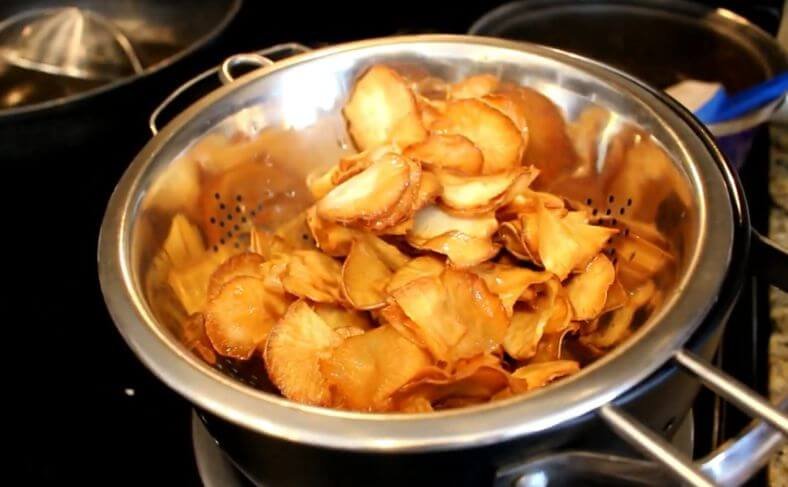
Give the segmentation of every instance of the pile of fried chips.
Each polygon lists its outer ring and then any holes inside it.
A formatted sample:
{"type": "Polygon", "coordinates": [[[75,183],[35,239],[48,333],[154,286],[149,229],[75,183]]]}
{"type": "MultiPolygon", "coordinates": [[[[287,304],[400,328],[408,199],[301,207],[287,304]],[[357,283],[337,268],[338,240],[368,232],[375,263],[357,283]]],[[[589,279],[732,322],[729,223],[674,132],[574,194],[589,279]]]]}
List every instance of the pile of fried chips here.
{"type": "Polygon", "coordinates": [[[674,262],[653,225],[639,233],[606,226],[583,205],[532,188],[533,181],[561,174],[570,162],[551,158],[551,149],[571,147],[560,111],[545,97],[527,88],[505,85],[490,75],[475,76],[457,83],[412,82],[386,66],[371,67],[357,82],[343,112],[359,153],[345,157],[322,173],[310,175],[307,184],[316,201],[297,218],[275,232],[251,229],[248,250],[206,249],[199,229],[182,216],[176,217],[154,268],[158,267],[188,315],[180,331],[183,342],[211,364],[220,356],[243,361],[262,355],[269,379],[287,399],[307,404],[363,411],[421,412],[481,403],[536,389],[579,371],[582,365],[627,339],[637,316],[656,307],[661,298],[655,278],[674,262]],[[610,248],[627,257],[614,260],[610,248]]]}

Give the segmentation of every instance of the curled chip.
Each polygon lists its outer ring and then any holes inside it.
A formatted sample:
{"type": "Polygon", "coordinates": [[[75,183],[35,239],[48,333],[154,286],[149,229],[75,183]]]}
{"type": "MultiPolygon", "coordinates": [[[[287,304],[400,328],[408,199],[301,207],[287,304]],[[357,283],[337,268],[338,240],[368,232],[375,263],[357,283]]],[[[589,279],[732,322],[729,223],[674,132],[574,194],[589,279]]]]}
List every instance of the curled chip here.
{"type": "Polygon", "coordinates": [[[279,257],[292,250],[291,246],[280,237],[269,232],[258,229],[252,229],[250,233],[250,238],[249,251],[256,254],[260,255],[267,260],[279,257]]]}
{"type": "Polygon", "coordinates": [[[515,303],[519,300],[531,300],[527,292],[530,288],[532,294],[536,293],[531,289],[555,278],[551,273],[536,271],[525,268],[487,262],[468,269],[483,279],[490,291],[497,294],[508,313],[511,317],[515,303]]]}
{"type": "Polygon", "coordinates": [[[586,224],[582,212],[570,212],[562,218],[555,213],[540,205],[538,212],[538,251],[540,259],[545,268],[558,276],[563,280],[568,276],[571,271],[584,268],[593,257],[600,252],[611,236],[617,233],[616,229],[586,224]]]}
{"type": "Polygon", "coordinates": [[[495,353],[500,350],[509,320],[499,298],[489,291],[482,280],[469,272],[447,269],[438,277],[426,277],[418,279],[394,291],[392,295],[405,314],[418,328],[414,331],[436,359],[449,363],[462,359],[485,353],[495,353]]]}
{"type": "Polygon", "coordinates": [[[459,267],[469,267],[490,259],[498,252],[499,246],[494,244],[491,237],[495,233],[498,223],[492,214],[472,217],[465,217],[452,215],[435,206],[428,206],[415,214],[413,225],[406,235],[406,239],[410,245],[417,248],[434,251],[447,256],[453,264],[459,267]]]}
{"type": "Polygon", "coordinates": [[[580,337],[581,343],[600,349],[608,348],[621,342],[631,334],[630,326],[638,310],[649,303],[656,293],[656,288],[653,281],[647,281],[635,290],[630,297],[626,305],[617,309],[611,313],[608,319],[603,321],[593,333],[580,337]]]}
{"type": "Polygon", "coordinates": [[[540,288],[537,293],[532,289],[528,289],[530,298],[528,304],[514,311],[503,342],[504,348],[509,355],[516,359],[523,360],[534,356],[543,334],[550,332],[562,332],[571,320],[567,309],[555,304],[560,301],[560,284],[555,276],[545,272],[547,276],[542,282],[533,283],[540,288]]]}
{"type": "Polygon", "coordinates": [[[221,355],[243,360],[249,359],[260,344],[264,343],[272,326],[286,310],[289,302],[284,296],[268,290],[261,279],[247,276],[238,276],[225,283],[218,294],[208,302],[205,315],[205,325],[206,333],[216,352],[221,355]]]}
{"type": "Polygon", "coordinates": [[[344,257],[349,253],[353,240],[359,235],[358,231],[330,221],[323,219],[318,216],[316,206],[311,206],[306,213],[306,220],[311,234],[318,248],[325,253],[333,257],[344,257]]]}
{"type": "Polygon", "coordinates": [[[311,306],[314,310],[326,324],[335,330],[346,328],[352,328],[357,329],[363,332],[372,328],[372,324],[366,313],[342,307],[337,305],[321,303],[315,303],[311,306]]]}
{"type": "Polygon", "coordinates": [[[421,174],[420,182],[415,202],[413,206],[413,210],[414,212],[433,203],[442,192],[441,184],[438,178],[431,172],[423,171],[421,174]]]}
{"type": "Polygon", "coordinates": [[[519,87],[511,92],[511,96],[518,97],[520,101],[517,105],[523,109],[527,123],[528,131],[528,145],[524,158],[525,163],[536,167],[542,172],[542,177],[538,182],[544,186],[553,181],[559,176],[571,172],[577,163],[577,156],[566,132],[566,125],[561,111],[549,98],[530,88],[519,87]]]}
{"type": "Polygon", "coordinates": [[[427,255],[418,257],[411,260],[399,268],[390,279],[386,287],[386,292],[390,293],[417,279],[424,277],[437,277],[443,272],[445,265],[444,260],[434,256],[427,255]]]}
{"type": "Polygon", "coordinates": [[[341,290],[341,267],[339,263],[330,257],[318,251],[301,250],[292,252],[287,256],[286,267],[281,279],[282,284],[287,292],[296,296],[309,299],[316,302],[329,303],[339,303],[343,302],[341,290]]]}
{"type": "Polygon", "coordinates": [[[396,270],[407,262],[407,258],[394,247],[381,241],[375,237],[369,238],[360,238],[354,242],[342,268],[342,283],[345,294],[352,305],[357,309],[372,309],[384,306],[386,302],[386,286],[396,270]],[[378,240],[376,244],[371,243],[371,239],[378,240]]]}
{"type": "Polygon", "coordinates": [[[405,148],[404,155],[419,161],[429,168],[445,169],[455,171],[460,174],[471,175],[477,175],[481,173],[484,160],[481,151],[467,138],[461,135],[433,133],[422,141],[405,148]]]}
{"type": "Polygon", "coordinates": [[[598,254],[587,266],[583,272],[573,277],[567,286],[567,293],[574,315],[574,320],[592,320],[603,312],[607,300],[608,290],[615,279],[615,270],[613,265],[604,254],[598,254]]]}
{"type": "Polygon", "coordinates": [[[320,369],[320,361],[330,356],[332,350],[343,342],[343,338],[329,326],[312,310],[307,302],[300,300],[292,304],[284,315],[271,330],[264,352],[264,358],[267,371],[271,380],[285,397],[302,403],[327,406],[331,404],[331,391],[320,369]]]}
{"type": "Polygon", "coordinates": [[[406,194],[411,182],[410,178],[411,166],[408,160],[396,154],[389,153],[363,171],[347,180],[333,189],[317,203],[317,215],[326,220],[343,223],[363,222],[368,223],[383,218],[395,210],[397,205],[406,194]]]}
{"type": "Polygon", "coordinates": [[[426,352],[403,337],[390,326],[382,326],[362,334],[345,339],[333,352],[330,357],[320,361],[320,368],[326,380],[335,394],[334,405],[341,408],[363,411],[386,411],[392,409],[391,395],[401,387],[409,382],[431,364],[431,359],[426,352]]]}
{"type": "Polygon", "coordinates": [[[490,175],[469,177],[470,176],[462,176],[443,171],[435,172],[442,187],[440,198],[442,204],[454,211],[475,214],[482,213],[495,210],[528,186],[537,176],[538,172],[532,168],[519,168],[490,175]]]}
{"type": "Polygon", "coordinates": [[[430,404],[431,408],[440,409],[447,407],[455,407],[459,404],[473,404],[490,400],[493,396],[510,387],[511,380],[508,373],[502,369],[500,362],[497,358],[487,355],[482,355],[460,363],[453,374],[439,373],[429,375],[405,386],[395,393],[393,398],[395,403],[413,404],[414,398],[420,398],[430,404]]]}
{"type": "Polygon", "coordinates": [[[557,379],[577,373],[579,370],[579,363],[571,360],[555,360],[557,361],[544,362],[527,365],[519,368],[512,373],[513,378],[522,379],[527,382],[529,390],[543,387],[557,379]]]}
{"type": "Polygon", "coordinates": [[[453,232],[458,232],[471,237],[484,238],[491,237],[496,231],[499,224],[492,213],[474,216],[459,216],[453,215],[433,205],[421,209],[414,217],[413,226],[408,233],[408,238],[421,239],[429,239],[453,232]]]}
{"type": "Polygon", "coordinates": [[[496,90],[499,84],[499,79],[495,76],[491,74],[482,74],[469,77],[461,81],[449,85],[448,90],[448,94],[451,99],[458,99],[477,98],[482,97],[496,90]]]}
{"type": "Polygon", "coordinates": [[[408,137],[407,132],[413,130],[411,123],[420,122],[416,101],[406,82],[394,71],[384,66],[377,65],[372,67],[358,80],[348,101],[343,110],[348,123],[350,133],[357,146],[361,151],[389,143],[396,132],[399,137],[408,137]]]}
{"type": "Polygon", "coordinates": [[[462,135],[471,141],[482,153],[484,160],[482,174],[491,174],[516,168],[521,165],[524,148],[524,144],[520,131],[508,117],[498,110],[476,99],[463,99],[448,102],[445,111],[441,117],[433,123],[431,129],[436,133],[462,135]]]}
{"type": "Polygon", "coordinates": [[[211,299],[218,295],[223,285],[229,281],[236,277],[243,276],[255,277],[263,279],[266,274],[263,267],[265,260],[261,255],[250,252],[246,252],[232,256],[222,263],[211,275],[208,285],[208,297],[211,299]]]}

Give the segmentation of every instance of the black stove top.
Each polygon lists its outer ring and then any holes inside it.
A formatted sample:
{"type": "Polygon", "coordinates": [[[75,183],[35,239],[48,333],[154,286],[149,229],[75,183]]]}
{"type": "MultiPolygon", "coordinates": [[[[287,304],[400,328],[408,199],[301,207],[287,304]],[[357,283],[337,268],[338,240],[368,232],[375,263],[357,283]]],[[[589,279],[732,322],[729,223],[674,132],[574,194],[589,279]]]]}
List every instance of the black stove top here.
{"type": "MultiPolygon", "coordinates": [[[[14,388],[6,398],[21,396],[21,400],[13,399],[12,431],[23,430],[11,448],[21,452],[21,459],[10,468],[21,471],[26,484],[63,483],[161,484],[200,485],[192,449],[190,404],[168,389],[139,362],[120,337],[106,311],[96,277],[96,248],[98,231],[105,204],[122,171],[147,140],[147,116],[164,94],[192,75],[220,61],[225,55],[292,40],[315,46],[368,37],[417,32],[464,32],[475,19],[494,6],[488,2],[438,3],[399,1],[384,7],[323,2],[306,6],[248,0],[240,15],[218,42],[167,72],[143,98],[124,102],[112,116],[122,119],[122,130],[82,147],[74,147],[46,159],[7,161],[12,168],[6,192],[19,196],[8,204],[12,225],[6,239],[13,280],[7,284],[15,290],[6,303],[5,327],[12,329],[10,371],[14,388]],[[12,252],[32,245],[34,251],[12,252]]],[[[764,289],[747,286],[725,338],[724,367],[746,382],[765,392],[768,313],[764,289]]],[[[744,174],[755,225],[766,225],[767,205],[766,198],[768,137],[761,133],[744,174]]],[[[735,433],[746,420],[735,412],[724,408],[721,435],[735,433]]],[[[713,428],[710,422],[698,421],[698,449],[708,449],[713,428]]],[[[712,418],[712,397],[703,394],[696,407],[695,417],[712,418]]],[[[19,144],[43,145],[65,134],[43,130],[35,140],[18,140],[19,144]]]]}

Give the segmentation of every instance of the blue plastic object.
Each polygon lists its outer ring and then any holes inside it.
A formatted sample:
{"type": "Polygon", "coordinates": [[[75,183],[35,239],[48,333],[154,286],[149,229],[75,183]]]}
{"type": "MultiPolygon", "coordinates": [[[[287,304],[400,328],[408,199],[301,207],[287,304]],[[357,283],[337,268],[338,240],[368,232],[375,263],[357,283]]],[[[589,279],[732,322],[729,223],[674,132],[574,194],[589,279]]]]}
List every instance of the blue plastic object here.
{"type": "Polygon", "coordinates": [[[733,95],[728,95],[723,88],[716,93],[708,102],[694,113],[705,124],[718,123],[736,118],[755,109],[759,108],[784,95],[788,92],[788,71],[771,79],[733,95]]]}

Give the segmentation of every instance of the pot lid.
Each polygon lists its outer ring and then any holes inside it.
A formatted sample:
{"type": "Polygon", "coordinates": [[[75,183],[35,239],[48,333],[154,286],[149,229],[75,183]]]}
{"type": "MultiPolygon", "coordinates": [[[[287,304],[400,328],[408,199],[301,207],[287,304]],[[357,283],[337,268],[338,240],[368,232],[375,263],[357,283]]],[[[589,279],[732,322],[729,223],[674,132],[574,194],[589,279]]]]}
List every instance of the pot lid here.
{"type": "Polygon", "coordinates": [[[473,34],[536,42],[576,53],[604,62],[636,76],[661,89],[687,79],[695,79],[721,82],[728,91],[735,92],[765,80],[788,69],[786,54],[771,36],[742,17],[728,10],[677,0],[633,0],[576,2],[569,0],[526,0],[506,4],[489,12],[472,25],[469,33],[473,34]]]}
{"type": "Polygon", "coordinates": [[[0,2],[0,116],[23,114],[57,106],[105,91],[167,66],[202,45],[223,30],[239,9],[241,0],[226,0],[211,2],[196,2],[191,16],[180,15],[189,2],[158,2],[154,0],[142,0],[134,2],[100,2],[47,0],[36,3],[34,9],[24,2],[0,2]]]}

